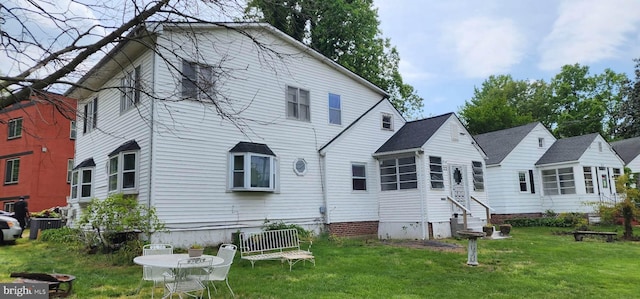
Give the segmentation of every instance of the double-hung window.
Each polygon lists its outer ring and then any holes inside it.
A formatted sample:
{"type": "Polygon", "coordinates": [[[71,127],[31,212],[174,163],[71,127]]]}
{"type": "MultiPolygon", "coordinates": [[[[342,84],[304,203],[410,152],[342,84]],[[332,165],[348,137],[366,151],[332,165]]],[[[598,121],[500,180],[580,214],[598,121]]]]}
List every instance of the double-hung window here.
{"type": "Polygon", "coordinates": [[[94,130],[97,126],[97,103],[98,99],[96,98],[87,103],[84,107],[84,116],[83,133],[88,133],[94,130]]]}
{"type": "Polygon", "coordinates": [[[573,172],[573,168],[569,167],[568,168],[550,169],[542,170],[543,188],[545,195],[572,194],[576,194],[574,176],[573,172]]]}
{"type": "Polygon", "coordinates": [[[294,87],[289,86],[287,89],[287,117],[293,119],[305,121],[310,121],[310,95],[309,91],[294,87]]]}
{"type": "Polygon", "coordinates": [[[381,118],[381,127],[384,131],[385,130],[393,131],[393,115],[391,114],[386,113],[382,113],[381,118]]]}
{"type": "Polygon", "coordinates": [[[335,124],[340,125],[341,123],[341,100],[340,95],[334,94],[329,93],[329,99],[328,97],[329,103],[329,123],[331,124],[335,124]]]}
{"type": "Polygon", "coordinates": [[[70,183],[72,179],[72,174],[74,166],[74,159],[68,159],[67,172],[67,183],[70,183]]]}
{"type": "Polygon", "coordinates": [[[431,180],[431,189],[444,189],[444,179],[442,162],[442,158],[434,156],[429,156],[430,182],[431,180]]]}
{"type": "Polygon", "coordinates": [[[139,66],[134,69],[133,71],[127,72],[121,80],[121,90],[120,111],[121,113],[127,111],[132,107],[138,104],[140,100],[141,88],[141,67],[139,66]]]}
{"type": "Polygon", "coordinates": [[[215,74],[212,66],[183,60],[182,65],[182,97],[201,101],[206,100],[213,101],[215,97],[215,74]]]}
{"type": "Polygon", "coordinates": [[[78,168],[72,172],[71,181],[71,198],[74,199],[84,198],[87,199],[92,197],[92,192],[93,172],[94,168],[78,168]]]}
{"type": "Polygon", "coordinates": [[[5,174],[5,178],[4,183],[7,184],[17,184],[18,182],[20,164],[20,160],[21,159],[18,158],[14,159],[8,159],[6,162],[5,174]]]}
{"type": "Polygon", "coordinates": [[[417,189],[417,171],[415,159],[415,155],[414,156],[406,157],[386,159],[380,161],[381,190],[383,191],[405,189],[417,189]]]}
{"type": "Polygon", "coordinates": [[[529,193],[529,192],[533,194],[535,193],[535,188],[533,174],[533,170],[527,170],[529,171],[524,170],[526,171],[519,171],[518,174],[519,186],[520,192],[525,193],[529,193]]]}
{"type": "Polygon", "coordinates": [[[474,190],[479,191],[485,190],[484,189],[483,167],[482,162],[476,161],[472,161],[473,181],[474,190]]]}
{"type": "Polygon", "coordinates": [[[352,190],[367,190],[366,173],[366,168],[365,164],[357,163],[353,163],[352,166],[352,190]]]}
{"type": "Polygon", "coordinates": [[[261,144],[245,142],[241,142],[229,151],[229,189],[233,191],[274,191],[277,189],[276,180],[276,161],[275,154],[265,144],[261,144]]]}
{"type": "Polygon", "coordinates": [[[70,121],[70,138],[71,140],[75,140],[77,136],[76,121],[70,121]]]}
{"type": "Polygon", "coordinates": [[[18,138],[22,136],[22,127],[23,119],[21,118],[15,118],[17,119],[13,119],[9,120],[8,125],[8,139],[13,139],[18,138]]]}

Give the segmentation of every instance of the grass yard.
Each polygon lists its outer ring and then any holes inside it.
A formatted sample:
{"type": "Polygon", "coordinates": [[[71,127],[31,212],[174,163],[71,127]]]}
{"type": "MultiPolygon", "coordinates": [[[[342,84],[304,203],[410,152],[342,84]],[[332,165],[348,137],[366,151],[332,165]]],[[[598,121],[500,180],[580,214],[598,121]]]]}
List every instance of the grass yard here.
{"type": "MultiPolygon", "coordinates": [[[[575,242],[572,235],[558,235],[559,228],[514,228],[511,233],[512,238],[500,240],[478,240],[478,267],[467,266],[466,240],[447,239],[442,241],[464,246],[462,250],[443,251],[421,246],[405,246],[391,242],[323,238],[314,242],[313,249],[317,265],[297,263],[289,273],[288,265],[275,261],[258,261],[254,270],[248,261],[240,260],[238,252],[230,273],[230,283],[238,298],[638,298],[640,294],[640,242],[619,242],[607,243],[597,238],[587,238],[582,242],[575,242]]],[[[0,282],[11,282],[10,272],[54,272],[76,275],[72,298],[150,298],[151,282],[145,282],[140,292],[136,293],[143,270],[137,265],[113,266],[111,255],[85,255],[59,244],[30,240],[23,238],[15,246],[1,246],[0,282]]],[[[218,283],[217,299],[231,297],[224,283],[218,283]]],[[[163,291],[159,286],[156,290],[157,299],[163,291]]],[[[215,253],[209,247],[205,253],[215,253]]]]}

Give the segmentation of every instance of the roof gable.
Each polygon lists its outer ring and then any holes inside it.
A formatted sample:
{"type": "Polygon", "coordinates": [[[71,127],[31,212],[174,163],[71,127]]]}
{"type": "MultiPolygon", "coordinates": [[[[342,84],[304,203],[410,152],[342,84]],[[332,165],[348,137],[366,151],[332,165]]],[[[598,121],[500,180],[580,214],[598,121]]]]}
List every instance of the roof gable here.
{"type": "Polygon", "coordinates": [[[540,123],[538,122],[532,123],[512,128],[495,131],[474,136],[474,138],[479,145],[485,152],[488,158],[485,164],[489,165],[500,164],[531,131],[540,123]]]}
{"type": "Polygon", "coordinates": [[[378,153],[392,152],[418,148],[421,148],[454,113],[448,113],[439,116],[408,122],[375,152],[378,153]]]}
{"type": "Polygon", "coordinates": [[[627,165],[636,158],[640,153],[640,137],[631,138],[610,143],[611,145],[616,152],[622,159],[627,165]]]}
{"type": "Polygon", "coordinates": [[[565,162],[578,161],[593,142],[599,135],[599,132],[585,135],[571,137],[557,140],[534,165],[539,165],[565,162]]]}

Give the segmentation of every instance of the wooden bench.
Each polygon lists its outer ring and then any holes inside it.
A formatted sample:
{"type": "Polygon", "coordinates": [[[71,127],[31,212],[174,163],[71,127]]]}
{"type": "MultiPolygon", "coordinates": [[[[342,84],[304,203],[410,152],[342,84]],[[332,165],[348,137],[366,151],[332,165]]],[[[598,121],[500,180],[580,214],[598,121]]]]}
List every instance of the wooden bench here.
{"type": "Polygon", "coordinates": [[[240,246],[241,258],[250,261],[253,268],[256,261],[263,260],[280,260],[281,262],[288,261],[290,268],[299,261],[311,261],[315,265],[315,260],[313,255],[310,250],[311,248],[311,241],[307,250],[300,249],[300,241],[298,237],[298,231],[295,229],[284,229],[280,230],[273,230],[254,233],[240,233],[240,246]]]}
{"type": "Polygon", "coordinates": [[[587,235],[591,235],[602,236],[606,237],[606,241],[609,242],[614,242],[614,237],[618,236],[616,232],[608,232],[588,231],[574,231],[573,234],[576,242],[577,241],[582,241],[584,236],[587,235]]]}

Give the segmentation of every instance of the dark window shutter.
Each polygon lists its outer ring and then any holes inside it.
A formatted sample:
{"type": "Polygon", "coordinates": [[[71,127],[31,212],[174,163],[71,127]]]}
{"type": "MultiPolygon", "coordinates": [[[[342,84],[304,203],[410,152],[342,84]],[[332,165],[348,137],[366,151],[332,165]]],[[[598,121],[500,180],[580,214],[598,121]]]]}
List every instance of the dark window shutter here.
{"type": "Polygon", "coordinates": [[[140,83],[141,77],[141,66],[139,66],[135,68],[134,81],[135,88],[134,93],[134,104],[135,104],[139,103],[140,99],[141,89],[141,81],[140,83]]]}
{"type": "Polygon", "coordinates": [[[535,186],[534,181],[533,170],[529,170],[529,175],[531,191],[532,194],[535,194],[535,186]]]}
{"type": "Polygon", "coordinates": [[[93,101],[93,128],[97,128],[97,103],[98,99],[96,97],[93,101]]]}
{"type": "Polygon", "coordinates": [[[88,105],[85,105],[84,108],[84,114],[83,129],[83,133],[86,133],[87,131],[87,127],[88,111],[88,105]]]}

